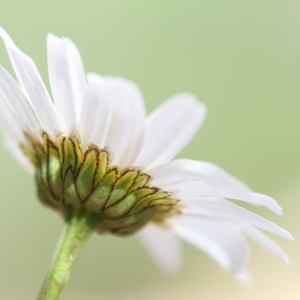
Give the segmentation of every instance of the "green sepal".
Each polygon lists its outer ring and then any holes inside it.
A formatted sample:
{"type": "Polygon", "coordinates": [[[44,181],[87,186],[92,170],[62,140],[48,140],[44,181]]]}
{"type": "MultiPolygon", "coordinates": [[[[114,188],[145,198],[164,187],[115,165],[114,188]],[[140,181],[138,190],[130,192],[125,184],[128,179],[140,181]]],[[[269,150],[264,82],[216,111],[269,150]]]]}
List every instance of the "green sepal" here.
{"type": "Polygon", "coordinates": [[[73,150],[75,155],[76,161],[76,165],[75,174],[77,174],[77,171],[82,164],[83,160],[82,150],[81,149],[78,139],[75,137],[72,138],[73,146],[73,150]]]}
{"type": "Polygon", "coordinates": [[[123,236],[135,233],[136,232],[142,228],[149,220],[151,217],[153,213],[153,210],[151,209],[147,209],[146,211],[145,209],[145,213],[144,217],[134,224],[130,226],[121,227],[117,229],[112,230],[113,233],[118,235],[123,236]]]}
{"type": "MultiPolygon", "coordinates": [[[[64,142],[66,138],[64,137],[60,134],[59,133],[56,137],[56,141],[55,145],[57,146],[60,159],[61,166],[62,166],[64,157],[64,142]]],[[[63,172],[62,174],[64,174],[63,172]]]]}
{"type": "Polygon", "coordinates": [[[149,203],[149,206],[163,206],[168,205],[166,206],[174,205],[178,202],[177,200],[169,199],[156,199],[158,200],[154,200],[149,203]]]}
{"type": "Polygon", "coordinates": [[[180,210],[179,210],[174,206],[169,206],[165,205],[167,206],[159,206],[153,207],[153,214],[151,218],[151,221],[156,223],[159,225],[164,225],[165,223],[165,219],[166,215],[169,216],[176,215],[180,214],[180,210]]]}
{"type": "Polygon", "coordinates": [[[76,184],[79,195],[83,202],[87,197],[88,197],[92,190],[94,177],[96,170],[98,151],[97,151],[93,149],[89,151],[86,155],[85,159],[78,173],[76,180],[76,184]]]}
{"type": "Polygon", "coordinates": [[[48,157],[48,180],[50,188],[52,191],[56,199],[60,200],[61,199],[62,189],[63,182],[61,172],[61,167],[60,160],[57,148],[53,147],[49,144],[48,157]]]}
{"type": "Polygon", "coordinates": [[[158,206],[153,206],[153,212],[156,214],[163,214],[168,213],[172,210],[174,206],[172,205],[156,205],[158,206]]]}
{"type": "Polygon", "coordinates": [[[43,131],[42,137],[43,141],[42,145],[43,149],[43,151],[46,155],[47,157],[48,155],[48,149],[49,143],[49,139],[48,135],[44,132],[43,131]]]}
{"type": "Polygon", "coordinates": [[[75,171],[76,158],[74,153],[74,149],[72,141],[66,138],[63,141],[63,155],[62,170],[62,174],[65,174],[66,170],[71,167],[73,171],[74,169],[75,171]]]}
{"type": "Polygon", "coordinates": [[[100,181],[102,180],[105,175],[107,171],[108,161],[108,153],[105,151],[101,151],[99,155],[99,159],[98,166],[95,176],[94,181],[94,186],[97,186],[100,181]]]}
{"type": "Polygon", "coordinates": [[[63,193],[63,202],[67,204],[71,204],[75,206],[76,208],[80,208],[81,206],[81,202],[79,197],[77,191],[75,183],[73,171],[71,167],[66,171],[64,178],[63,193]]]}
{"type": "Polygon", "coordinates": [[[123,217],[118,219],[104,219],[104,223],[108,225],[109,228],[114,229],[120,229],[124,227],[127,227],[135,225],[137,223],[142,221],[145,217],[149,215],[150,211],[151,212],[153,211],[151,209],[147,209],[138,213],[128,216],[123,217]]]}
{"type": "Polygon", "coordinates": [[[41,180],[44,185],[48,187],[48,171],[47,158],[45,154],[41,148],[37,148],[36,150],[38,157],[39,162],[40,176],[41,180]]]}
{"type": "Polygon", "coordinates": [[[39,198],[42,202],[42,203],[55,209],[60,208],[61,208],[62,204],[60,201],[56,201],[53,197],[50,191],[44,186],[42,184],[38,184],[38,194],[39,198]]]}
{"type": "Polygon", "coordinates": [[[168,194],[167,192],[162,192],[160,193],[151,195],[144,198],[137,202],[136,204],[130,212],[130,214],[132,214],[138,212],[142,210],[146,207],[154,200],[161,199],[165,198],[168,194]]]}
{"type": "Polygon", "coordinates": [[[151,177],[149,175],[145,174],[139,174],[131,188],[130,188],[128,192],[130,192],[136,190],[145,186],[149,181],[151,177]]]}
{"type": "Polygon", "coordinates": [[[133,192],[124,198],[122,201],[118,202],[112,206],[105,209],[103,213],[103,216],[107,217],[114,218],[120,217],[124,215],[129,211],[131,210],[131,209],[139,199],[153,193],[153,189],[149,188],[144,188],[133,192]]]}
{"type": "Polygon", "coordinates": [[[90,211],[93,211],[97,213],[102,213],[103,210],[111,193],[112,190],[117,177],[117,170],[114,169],[107,174],[94,190],[88,198],[83,204],[84,208],[90,211]]]}
{"type": "Polygon", "coordinates": [[[136,171],[128,171],[118,179],[118,180],[115,184],[110,197],[108,201],[107,206],[108,207],[114,204],[118,201],[122,199],[128,192],[128,191],[133,184],[138,174],[138,172],[136,171]]]}

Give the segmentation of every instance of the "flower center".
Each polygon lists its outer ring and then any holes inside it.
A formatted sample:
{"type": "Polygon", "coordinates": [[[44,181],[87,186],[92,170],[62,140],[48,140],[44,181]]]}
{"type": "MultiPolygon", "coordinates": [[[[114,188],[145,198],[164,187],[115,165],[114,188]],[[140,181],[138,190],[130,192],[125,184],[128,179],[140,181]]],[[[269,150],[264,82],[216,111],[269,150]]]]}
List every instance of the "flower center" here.
{"type": "Polygon", "coordinates": [[[36,167],[36,179],[39,198],[47,206],[64,213],[68,205],[72,205],[79,209],[83,209],[98,214],[100,219],[98,231],[102,233],[109,232],[121,235],[130,234],[138,230],[149,221],[162,223],[168,215],[180,212],[175,208],[178,200],[172,199],[170,193],[150,185],[151,177],[137,168],[119,168],[115,166],[111,166],[108,151],[91,144],[84,149],[80,144],[79,138],[74,134],[67,137],[59,133],[53,142],[47,133],[43,133],[40,141],[27,134],[28,145],[21,147],[25,153],[36,167]]]}

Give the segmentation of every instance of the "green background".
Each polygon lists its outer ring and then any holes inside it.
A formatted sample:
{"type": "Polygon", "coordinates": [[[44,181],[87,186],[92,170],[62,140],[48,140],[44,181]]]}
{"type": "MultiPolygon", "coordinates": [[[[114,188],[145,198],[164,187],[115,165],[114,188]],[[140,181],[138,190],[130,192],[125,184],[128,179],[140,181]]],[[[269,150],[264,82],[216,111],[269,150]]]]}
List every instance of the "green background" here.
{"type": "MultiPolygon", "coordinates": [[[[34,59],[48,87],[46,59],[46,33],[51,32],[60,36],[68,36],[76,43],[82,55],[86,71],[92,71],[106,75],[119,75],[134,81],[141,87],[149,112],[170,96],[179,92],[190,91],[208,106],[208,116],[202,128],[187,148],[178,156],[214,162],[244,181],[256,191],[268,194],[277,199],[284,209],[284,215],[279,217],[264,209],[252,209],[287,229],[294,235],[295,242],[273,237],[285,249],[291,260],[291,266],[287,268],[263,249],[252,243],[252,255],[249,268],[255,282],[249,287],[244,288],[205,255],[184,243],[185,260],[179,274],[169,277],[162,274],[144,250],[136,237],[123,239],[107,236],[103,237],[94,235],[84,250],[76,265],[70,281],[60,299],[150,299],[294,299],[300,299],[300,183],[300,117],[300,1],[278,1],[274,0],[246,1],[176,1],[172,0],[132,1],[0,1],[0,24],[11,36],[17,45],[34,59]]],[[[62,223],[59,216],[41,206],[37,199],[33,180],[18,164],[2,145],[0,151],[0,186],[1,194],[0,227],[0,299],[35,299],[47,269],[62,223]]],[[[12,72],[4,45],[0,42],[0,64],[12,72]]]]}

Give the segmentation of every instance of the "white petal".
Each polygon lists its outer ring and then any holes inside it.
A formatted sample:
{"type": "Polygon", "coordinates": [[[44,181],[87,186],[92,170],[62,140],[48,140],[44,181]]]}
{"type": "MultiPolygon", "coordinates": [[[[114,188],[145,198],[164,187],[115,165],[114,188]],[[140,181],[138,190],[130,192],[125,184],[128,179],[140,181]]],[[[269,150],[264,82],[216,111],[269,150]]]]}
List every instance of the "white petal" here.
{"type": "Polygon", "coordinates": [[[218,262],[221,266],[227,270],[229,270],[235,274],[244,270],[249,260],[250,252],[248,244],[246,240],[242,235],[238,227],[234,224],[223,221],[202,218],[191,216],[183,215],[175,220],[175,218],[171,220],[173,227],[175,233],[183,239],[197,247],[205,252],[218,262]]]}
{"type": "Polygon", "coordinates": [[[30,162],[19,147],[21,143],[26,143],[26,141],[20,125],[15,114],[12,108],[9,103],[7,103],[5,99],[4,100],[0,92],[0,129],[2,132],[3,136],[1,137],[4,144],[7,148],[26,170],[33,174],[34,168],[30,162]]]}
{"type": "Polygon", "coordinates": [[[181,251],[177,237],[169,230],[165,228],[159,227],[151,223],[150,223],[139,232],[139,236],[152,257],[158,264],[163,270],[169,273],[173,273],[177,271],[180,265],[181,259],[181,251]]]}
{"type": "Polygon", "coordinates": [[[199,102],[195,96],[185,93],[174,96],[160,106],[148,116],[146,123],[146,134],[142,150],[135,164],[138,166],[145,166],[149,169],[160,164],[168,162],[172,159],[188,144],[200,127],[206,115],[206,109],[205,105],[199,102]]]}
{"type": "Polygon", "coordinates": [[[34,175],[35,169],[34,165],[32,164],[20,148],[15,142],[7,137],[4,137],[3,140],[4,145],[5,145],[8,150],[16,159],[26,171],[30,173],[30,175],[34,175]]]}
{"type": "Polygon", "coordinates": [[[3,100],[4,98],[8,104],[9,102],[23,130],[30,131],[32,134],[39,135],[40,125],[36,115],[30,103],[21,91],[18,85],[6,70],[0,65],[0,93],[3,100]]]}
{"type": "Polygon", "coordinates": [[[243,286],[248,287],[250,286],[252,282],[252,278],[249,272],[247,271],[249,270],[243,270],[235,274],[236,281],[237,279],[243,286]]]}
{"type": "Polygon", "coordinates": [[[0,92],[0,128],[4,135],[9,139],[13,140],[15,144],[19,145],[21,142],[25,144],[25,138],[23,133],[21,127],[20,123],[18,121],[13,109],[9,103],[8,104],[6,100],[0,92]]]}
{"type": "Polygon", "coordinates": [[[113,105],[112,115],[109,126],[105,143],[109,148],[113,155],[113,164],[118,165],[122,167],[131,166],[135,160],[141,148],[144,127],[143,127],[145,115],[144,101],[138,88],[135,84],[127,80],[120,78],[107,77],[106,79],[109,85],[109,93],[108,97],[113,105]]]}
{"type": "Polygon", "coordinates": [[[88,81],[89,85],[88,88],[82,109],[82,112],[78,128],[81,138],[83,144],[93,143],[101,148],[105,148],[105,139],[107,132],[111,116],[112,105],[109,101],[107,96],[108,90],[107,92],[108,86],[107,81],[105,78],[98,75],[88,75],[88,81]]]}
{"type": "Polygon", "coordinates": [[[181,211],[188,214],[200,215],[217,218],[224,220],[234,221],[240,223],[254,225],[262,229],[269,231],[287,238],[292,239],[291,235],[287,231],[268,220],[247,210],[236,205],[224,199],[188,199],[181,201],[186,207],[182,208],[181,211]]]}
{"type": "Polygon", "coordinates": [[[67,38],[59,38],[52,34],[48,34],[47,39],[47,50],[48,62],[49,78],[56,110],[61,121],[61,124],[63,131],[67,132],[74,127],[77,128],[78,123],[86,90],[86,84],[84,70],[80,54],[73,42],[67,38]]]}
{"type": "Polygon", "coordinates": [[[1,137],[4,144],[7,148],[13,155],[21,164],[24,168],[32,174],[34,173],[34,168],[31,163],[24,154],[20,148],[20,144],[26,144],[26,140],[20,125],[22,123],[19,119],[11,105],[3,95],[1,87],[0,88],[0,129],[3,136],[1,137]]]}
{"type": "Polygon", "coordinates": [[[255,193],[242,194],[240,191],[239,194],[236,190],[228,191],[220,188],[207,185],[202,183],[194,182],[186,182],[188,183],[175,185],[168,189],[180,189],[180,192],[176,195],[180,198],[197,197],[206,197],[219,198],[219,197],[245,201],[253,204],[267,207],[273,211],[278,214],[282,214],[282,209],[273,198],[269,197],[264,198],[260,197],[257,198],[255,193]]]}
{"type": "Polygon", "coordinates": [[[287,256],[283,250],[271,239],[264,234],[259,230],[254,227],[250,226],[246,226],[245,228],[244,226],[244,232],[252,239],[279,258],[283,263],[287,265],[289,264],[289,260],[287,256]]]}
{"type": "Polygon", "coordinates": [[[153,185],[166,189],[172,190],[180,190],[178,197],[184,198],[189,197],[195,197],[230,198],[249,202],[253,204],[265,206],[272,210],[278,214],[282,214],[282,209],[273,198],[263,195],[251,192],[250,188],[236,178],[226,172],[219,167],[211,163],[184,159],[176,160],[166,164],[158,166],[146,172],[154,178],[152,182],[153,185]]]}
{"type": "Polygon", "coordinates": [[[13,42],[7,33],[0,27],[0,35],[4,41],[13,67],[15,71],[17,77],[21,85],[24,89],[39,119],[41,125],[43,129],[47,131],[50,135],[54,136],[55,129],[60,129],[59,122],[55,111],[54,106],[43,82],[35,64],[30,57],[25,54],[18,49],[13,42]]]}

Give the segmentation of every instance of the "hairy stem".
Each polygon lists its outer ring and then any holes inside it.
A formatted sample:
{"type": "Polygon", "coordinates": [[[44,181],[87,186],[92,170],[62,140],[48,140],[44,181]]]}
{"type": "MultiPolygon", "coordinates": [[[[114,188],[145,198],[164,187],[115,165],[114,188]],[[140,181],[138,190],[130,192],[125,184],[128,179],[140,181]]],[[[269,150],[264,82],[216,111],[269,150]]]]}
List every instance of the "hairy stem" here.
{"type": "Polygon", "coordinates": [[[38,300],[57,300],[63,288],[69,280],[71,271],[79,255],[85,244],[93,232],[97,224],[98,220],[97,215],[88,213],[84,210],[75,210],[71,209],[68,213],[67,219],[60,236],[52,261],[41,290],[38,300]]]}

